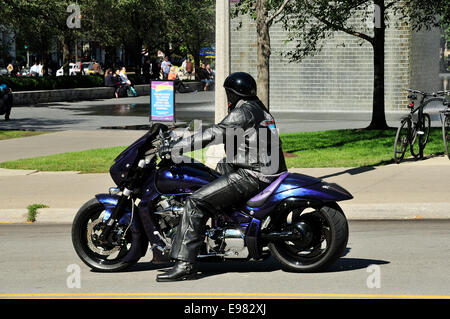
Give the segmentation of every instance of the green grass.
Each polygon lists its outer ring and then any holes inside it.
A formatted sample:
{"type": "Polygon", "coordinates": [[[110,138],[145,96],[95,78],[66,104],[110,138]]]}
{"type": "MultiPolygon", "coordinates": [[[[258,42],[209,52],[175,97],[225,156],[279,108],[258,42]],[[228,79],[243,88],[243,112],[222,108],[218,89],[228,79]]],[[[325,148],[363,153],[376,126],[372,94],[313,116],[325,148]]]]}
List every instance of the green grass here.
{"type": "MultiPolygon", "coordinates": [[[[283,147],[283,151],[294,154],[298,157],[287,157],[286,161],[289,168],[294,167],[355,167],[385,165],[383,164],[393,163],[393,147],[396,131],[396,129],[382,130],[340,130],[317,132],[294,133],[282,135],[283,147]]],[[[429,141],[424,151],[424,155],[430,155],[443,154],[444,151],[441,132],[441,128],[432,128],[429,141]]],[[[409,149],[404,157],[410,157],[409,149]]]]}
{"type": "MultiPolygon", "coordinates": [[[[396,129],[379,131],[375,130],[353,130],[339,130],[316,132],[307,132],[282,134],[283,151],[291,155],[286,157],[286,161],[289,168],[296,167],[355,167],[384,165],[393,162],[393,147],[396,129]]],[[[80,171],[84,173],[99,173],[108,172],[113,160],[126,146],[59,154],[48,156],[0,163],[0,167],[12,169],[35,169],[43,171],[80,171]]],[[[440,128],[432,128],[430,135],[430,140],[425,149],[424,155],[444,154],[442,138],[440,128]]],[[[198,160],[206,159],[204,150],[189,154],[198,160]]],[[[405,157],[410,157],[409,149],[405,157]]]]}
{"type": "Polygon", "coordinates": [[[43,208],[48,208],[48,206],[44,204],[32,204],[27,207],[28,211],[27,220],[27,222],[34,222],[36,221],[36,217],[38,213],[37,210],[43,208]]]}
{"type": "Polygon", "coordinates": [[[0,163],[0,168],[17,169],[25,169],[45,171],[79,171],[83,173],[101,173],[108,172],[111,165],[112,165],[114,158],[126,147],[114,147],[112,148],[96,149],[78,152],[65,153],[20,160],[0,163]]]}
{"type": "Polygon", "coordinates": [[[28,131],[0,130],[0,140],[4,140],[16,138],[26,137],[44,134],[48,133],[49,132],[37,131],[28,131]]]}

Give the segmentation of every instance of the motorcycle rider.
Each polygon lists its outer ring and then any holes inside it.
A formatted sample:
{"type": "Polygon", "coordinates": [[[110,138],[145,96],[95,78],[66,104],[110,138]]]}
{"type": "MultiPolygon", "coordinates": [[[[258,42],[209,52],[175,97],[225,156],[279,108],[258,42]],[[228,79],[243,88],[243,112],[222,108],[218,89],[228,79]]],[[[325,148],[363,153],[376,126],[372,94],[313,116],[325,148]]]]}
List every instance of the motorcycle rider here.
{"type": "Polygon", "coordinates": [[[256,95],[256,83],[251,75],[241,72],[237,72],[229,75],[224,82],[228,103],[228,115],[219,123],[174,143],[173,145],[161,147],[159,151],[160,155],[180,153],[206,147],[205,146],[222,142],[226,145],[227,163],[222,163],[217,167],[222,176],[193,193],[186,201],[183,214],[174,239],[170,253],[170,257],[176,261],[175,265],[165,273],[157,275],[156,281],[173,281],[191,279],[195,273],[194,263],[205,237],[206,223],[210,216],[231,207],[234,203],[238,204],[246,201],[261,191],[287,170],[279,138],[274,119],[256,95]],[[236,132],[241,132],[244,138],[237,138],[238,142],[232,147],[228,147],[230,141],[235,142],[236,132]]]}

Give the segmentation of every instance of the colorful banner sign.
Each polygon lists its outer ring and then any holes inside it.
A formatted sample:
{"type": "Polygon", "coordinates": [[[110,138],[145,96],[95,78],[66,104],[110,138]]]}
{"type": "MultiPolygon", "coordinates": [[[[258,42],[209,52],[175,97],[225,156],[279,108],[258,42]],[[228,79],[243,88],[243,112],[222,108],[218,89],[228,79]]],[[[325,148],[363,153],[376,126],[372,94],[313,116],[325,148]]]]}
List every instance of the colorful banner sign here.
{"type": "Polygon", "coordinates": [[[150,104],[150,121],[175,122],[175,100],[174,85],[173,81],[151,81],[150,104]]]}

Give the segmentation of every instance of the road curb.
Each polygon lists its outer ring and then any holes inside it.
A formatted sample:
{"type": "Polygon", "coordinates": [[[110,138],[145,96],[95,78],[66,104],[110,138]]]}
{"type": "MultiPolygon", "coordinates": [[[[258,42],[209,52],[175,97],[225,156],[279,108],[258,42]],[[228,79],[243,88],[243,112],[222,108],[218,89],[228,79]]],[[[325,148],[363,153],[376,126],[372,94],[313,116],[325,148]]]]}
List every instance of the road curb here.
{"type": "Polygon", "coordinates": [[[397,203],[377,204],[373,203],[363,204],[349,204],[345,202],[339,203],[339,204],[349,220],[401,220],[424,219],[450,219],[450,203],[397,203]]]}
{"type": "MultiPolygon", "coordinates": [[[[348,220],[417,220],[440,219],[450,219],[450,203],[421,203],[373,204],[351,204],[343,202],[339,204],[345,213],[348,220]]],[[[79,208],[44,208],[37,211],[35,224],[53,223],[58,224],[71,224],[79,208]]],[[[0,223],[27,223],[27,209],[2,209],[0,212],[0,223]]]]}

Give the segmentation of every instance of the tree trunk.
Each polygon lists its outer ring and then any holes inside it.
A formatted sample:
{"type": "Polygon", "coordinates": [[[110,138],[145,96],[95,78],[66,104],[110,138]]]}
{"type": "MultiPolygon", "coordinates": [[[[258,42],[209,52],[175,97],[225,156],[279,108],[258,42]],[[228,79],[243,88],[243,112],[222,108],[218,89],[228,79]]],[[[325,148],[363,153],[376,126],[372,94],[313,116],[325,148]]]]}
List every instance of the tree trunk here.
{"type": "Polygon", "coordinates": [[[114,70],[116,66],[116,47],[114,46],[107,46],[105,49],[105,60],[106,68],[111,68],[114,72],[114,70]]]}
{"type": "Polygon", "coordinates": [[[46,38],[45,37],[41,37],[40,40],[40,58],[42,65],[42,72],[43,76],[47,76],[48,74],[48,61],[47,57],[48,47],[48,42],[46,38]]]}
{"type": "Polygon", "coordinates": [[[268,13],[265,7],[266,0],[256,0],[256,18],[257,40],[257,93],[260,100],[261,100],[268,110],[270,106],[269,102],[269,87],[270,89],[269,68],[270,58],[271,52],[270,43],[269,26],[266,21],[267,21],[268,13]]]}
{"type": "Polygon", "coordinates": [[[142,61],[142,57],[143,57],[142,53],[143,41],[142,39],[138,39],[137,44],[137,46],[135,50],[135,55],[134,57],[135,61],[134,61],[136,66],[135,70],[135,74],[140,76],[141,75],[142,61]]]}
{"type": "MultiPolygon", "coordinates": [[[[385,73],[385,23],[383,18],[380,20],[381,24],[380,28],[375,27],[374,30],[373,52],[374,66],[374,78],[373,101],[372,119],[368,129],[385,129],[389,128],[386,121],[385,110],[385,81],[384,77],[385,73]]],[[[381,17],[384,17],[385,11],[384,4],[384,0],[375,0],[374,4],[379,6],[381,17]]]]}
{"type": "Polygon", "coordinates": [[[194,51],[191,53],[194,59],[194,65],[195,75],[195,79],[198,80],[198,71],[200,68],[200,48],[194,48],[194,51]]]}
{"type": "Polygon", "coordinates": [[[69,74],[69,69],[70,49],[70,40],[68,36],[64,36],[62,41],[63,53],[62,62],[63,72],[65,76],[68,76],[69,74]]]}

